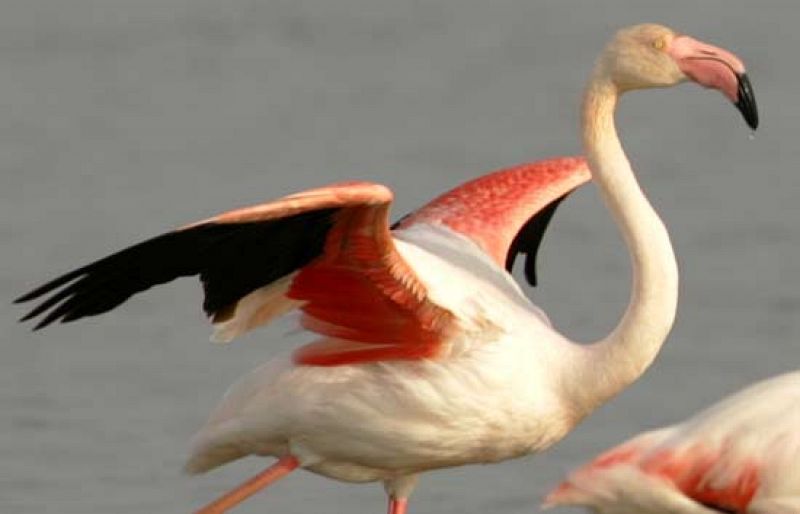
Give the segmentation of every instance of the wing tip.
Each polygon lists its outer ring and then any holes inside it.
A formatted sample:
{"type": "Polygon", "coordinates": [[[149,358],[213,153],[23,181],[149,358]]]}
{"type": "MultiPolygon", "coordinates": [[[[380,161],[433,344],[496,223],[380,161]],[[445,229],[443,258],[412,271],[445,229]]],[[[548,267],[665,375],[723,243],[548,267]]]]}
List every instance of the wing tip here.
{"type": "MultiPolygon", "coordinates": [[[[18,323],[24,323],[31,320],[35,318],[41,314],[45,311],[44,304],[42,304],[33,309],[18,319],[18,323]]],[[[38,322],[32,329],[33,331],[37,331],[42,328],[43,328],[51,323],[47,321],[47,317],[38,322]]],[[[13,303],[22,303],[16,301],[13,303]]]]}
{"type": "Polygon", "coordinates": [[[47,285],[39,287],[33,290],[23,294],[16,298],[11,302],[14,304],[20,304],[28,302],[37,298],[43,295],[48,292],[47,285]]]}
{"type": "Polygon", "coordinates": [[[535,288],[538,284],[537,260],[542,241],[557,207],[575,190],[574,188],[567,191],[547,204],[522,225],[510,244],[506,254],[505,268],[510,274],[519,254],[525,254],[524,275],[528,284],[535,288]]]}
{"type": "MultiPolygon", "coordinates": [[[[50,325],[58,319],[57,316],[52,318],[48,316],[43,319],[39,320],[31,329],[32,332],[36,332],[50,325]]],[[[18,319],[18,323],[24,323],[35,318],[38,314],[31,312],[22,317],[18,319]]],[[[62,323],[64,322],[62,319],[62,323]]]]}
{"type": "Polygon", "coordinates": [[[48,327],[52,322],[53,321],[43,320],[42,320],[32,327],[31,331],[33,332],[37,332],[44,328],[48,327]]]}
{"type": "Polygon", "coordinates": [[[12,300],[13,305],[14,304],[19,304],[24,303],[34,298],[29,295],[32,293],[26,293],[12,300]]]}

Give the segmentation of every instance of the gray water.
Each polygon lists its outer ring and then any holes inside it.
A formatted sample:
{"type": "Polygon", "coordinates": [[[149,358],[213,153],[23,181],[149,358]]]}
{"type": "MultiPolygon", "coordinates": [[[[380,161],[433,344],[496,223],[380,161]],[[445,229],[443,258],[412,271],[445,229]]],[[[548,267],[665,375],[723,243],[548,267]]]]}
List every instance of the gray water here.
{"type": "MultiPolygon", "coordinates": [[[[237,206],[255,203],[324,183],[347,179],[375,180],[393,187],[397,217],[447,188],[492,169],[547,156],[578,153],[576,111],[582,85],[598,49],[616,28],[633,22],[658,21],[735,51],[747,62],[764,123],[753,141],[739,115],[722,96],[688,85],[673,90],[636,93],[623,102],[619,119],[625,142],[645,189],[669,226],[683,273],[680,310],[674,331],[655,365],[640,381],[594,415],[548,453],[518,461],[437,472],[424,476],[410,507],[414,513],[537,513],[539,496],[565,472],[597,452],[645,428],[676,421],[752,381],[799,366],[800,256],[800,98],[800,5],[792,1],[625,2],[500,0],[397,1],[383,0],[6,0],[0,4],[0,327],[0,511],[4,513],[169,513],[190,511],[265,466],[263,460],[249,458],[199,478],[180,474],[189,439],[229,384],[262,361],[299,343],[284,321],[224,348],[209,344],[196,281],[186,279],[135,298],[108,316],[34,333],[14,320],[23,313],[10,299],[50,277],[164,230],[237,206]]],[[[541,287],[528,293],[567,335],[580,340],[599,338],[612,328],[627,303],[630,269],[619,235],[591,186],[565,201],[555,218],[540,257],[541,287]]],[[[381,486],[342,484],[299,472],[239,508],[236,513],[375,513],[385,509],[381,486]]]]}

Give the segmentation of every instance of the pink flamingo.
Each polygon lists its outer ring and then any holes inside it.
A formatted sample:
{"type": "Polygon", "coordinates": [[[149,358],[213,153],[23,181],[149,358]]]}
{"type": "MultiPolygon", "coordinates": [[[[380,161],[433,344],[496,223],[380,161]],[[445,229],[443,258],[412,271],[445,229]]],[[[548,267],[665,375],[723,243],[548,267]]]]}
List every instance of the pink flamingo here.
{"type": "Polygon", "coordinates": [[[389,514],[403,514],[419,474],[427,470],[474,463],[494,462],[536,452],[555,443],[593,409],[635,380],[651,363],[672,326],[677,300],[677,266],[665,227],[641,191],[620,144],[612,118],[619,95],[627,90],[672,85],[689,79],[721,91],[735,103],[753,129],[757,123],[756,105],[741,61],[733,54],[656,25],[641,25],[619,31],[600,58],[584,97],[583,137],[591,173],[622,230],[633,261],[633,283],[629,307],[613,333],[591,345],[574,344],[553,328],[545,315],[526,298],[507,271],[518,252],[528,253],[526,273],[534,281],[533,258],[554,202],[589,178],[583,159],[563,158],[497,172],[463,185],[402,220],[391,230],[386,217],[393,194],[381,185],[366,183],[340,184],[293,195],[271,203],[233,211],[144,242],[62,276],[18,299],[22,301],[53,293],[24,319],[45,315],[38,326],[107,312],[135,293],[179,276],[199,274],[205,289],[204,307],[214,323],[216,338],[226,341],[293,309],[302,310],[301,326],[320,337],[288,357],[276,359],[251,372],[232,387],[195,439],[186,470],[199,473],[250,454],[278,457],[276,464],[198,512],[224,512],[254,492],[299,467],[346,482],[382,481],[389,497],[389,514]]]}
{"type": "Polygon", "coordinates": [[[641,434],[606,452],[574,472],[546,498],[546,505],[580,505],[590,507],[601,513],[658,513],[715,514],[720,512],[758,514],[787,514],[800,512],[800,439],[797,434],[800,423],[800,372],[795,371],[754,384],[681,423],[641,434]]]}

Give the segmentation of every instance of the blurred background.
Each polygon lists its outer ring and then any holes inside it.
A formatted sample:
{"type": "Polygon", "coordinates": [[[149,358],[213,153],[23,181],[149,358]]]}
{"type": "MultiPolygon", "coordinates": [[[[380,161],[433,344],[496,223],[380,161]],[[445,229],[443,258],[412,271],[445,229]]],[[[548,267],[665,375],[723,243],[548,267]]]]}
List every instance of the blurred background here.
{"type": "MultiPolygon", "coordinates": [[[[33,333],[15,320],[25,311],[10,300],[53,276],[168,229],[233,208],[334,181],[360,178],[388,184],[396,193],[395,218],[457,184],[490,170],[549,156],[579,153],[577,110],[582,87],[597,52],[617,28],[642,21],[660,22],[735,52],[748,64],[763,124],[753,139],[738,112],[722,96],[688,84],[673,90],[641,92],[625,97],[618,116],[623,140],[644,187],[671,231],[682,272],[681,299],[676,327],[655,365],[643,378],[547,453],[507,463],[428,473],[412,499],[413,513],[536,513],[541,495],[579,462],[643,429],[677,421],[752,381],[798,367],[800,322],[800,173],[800,105],[798,101],[800,5],[794,2],[721,0],[653,2],[609,1],[451,0],[5,0],[0,6],[0,406],[0,511],[12,513],[170,513],[191,511],[263,467],[265,460],[249,458],[195,479],[180,474],[190,438],[231,382],[261,362],[302,343],[302,336],[284,336],[293,326],[285,320],[225,347],[209,344],[198,282],[186,279],[137,297],[109,315],[33,333]]],[[[618,233],[592,185],[569,197],[556,214],[539,259],[540,288],[525,290],[563,332],[580,341],[600,338],[614,326],[628,301],[630,265],[618,233]]],[[[385,511],[381,485],[346,485],[300,472],[241,506],[236,513],[372,513],[385,511]]]]}

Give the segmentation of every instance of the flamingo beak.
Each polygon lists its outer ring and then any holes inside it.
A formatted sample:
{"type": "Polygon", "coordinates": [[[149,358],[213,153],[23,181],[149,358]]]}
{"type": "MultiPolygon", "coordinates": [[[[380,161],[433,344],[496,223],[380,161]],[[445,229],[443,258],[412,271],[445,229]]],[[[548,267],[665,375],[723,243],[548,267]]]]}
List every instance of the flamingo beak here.
{"type": "Polygon", "coordinates": [[[751,84],[746,73],[737,74],[738,88],[738,96],[735,105],[741,113],[749,127],[754,130],[757,129],[759,122],[757,107],[751,84]]]}
{"type": "Polygon", "coordinates": [[[759,122],[756,103],[751,84],[746,74],[743,62],[734,54],[726,50],[697,40],[688,36],[681,35],[674,38],[669,44],[666,51],[674,58],[681,71],[691,80],[705,87],[719,90],[732,102],[742,114],[749,127],[755,130],[759,122]]]}

